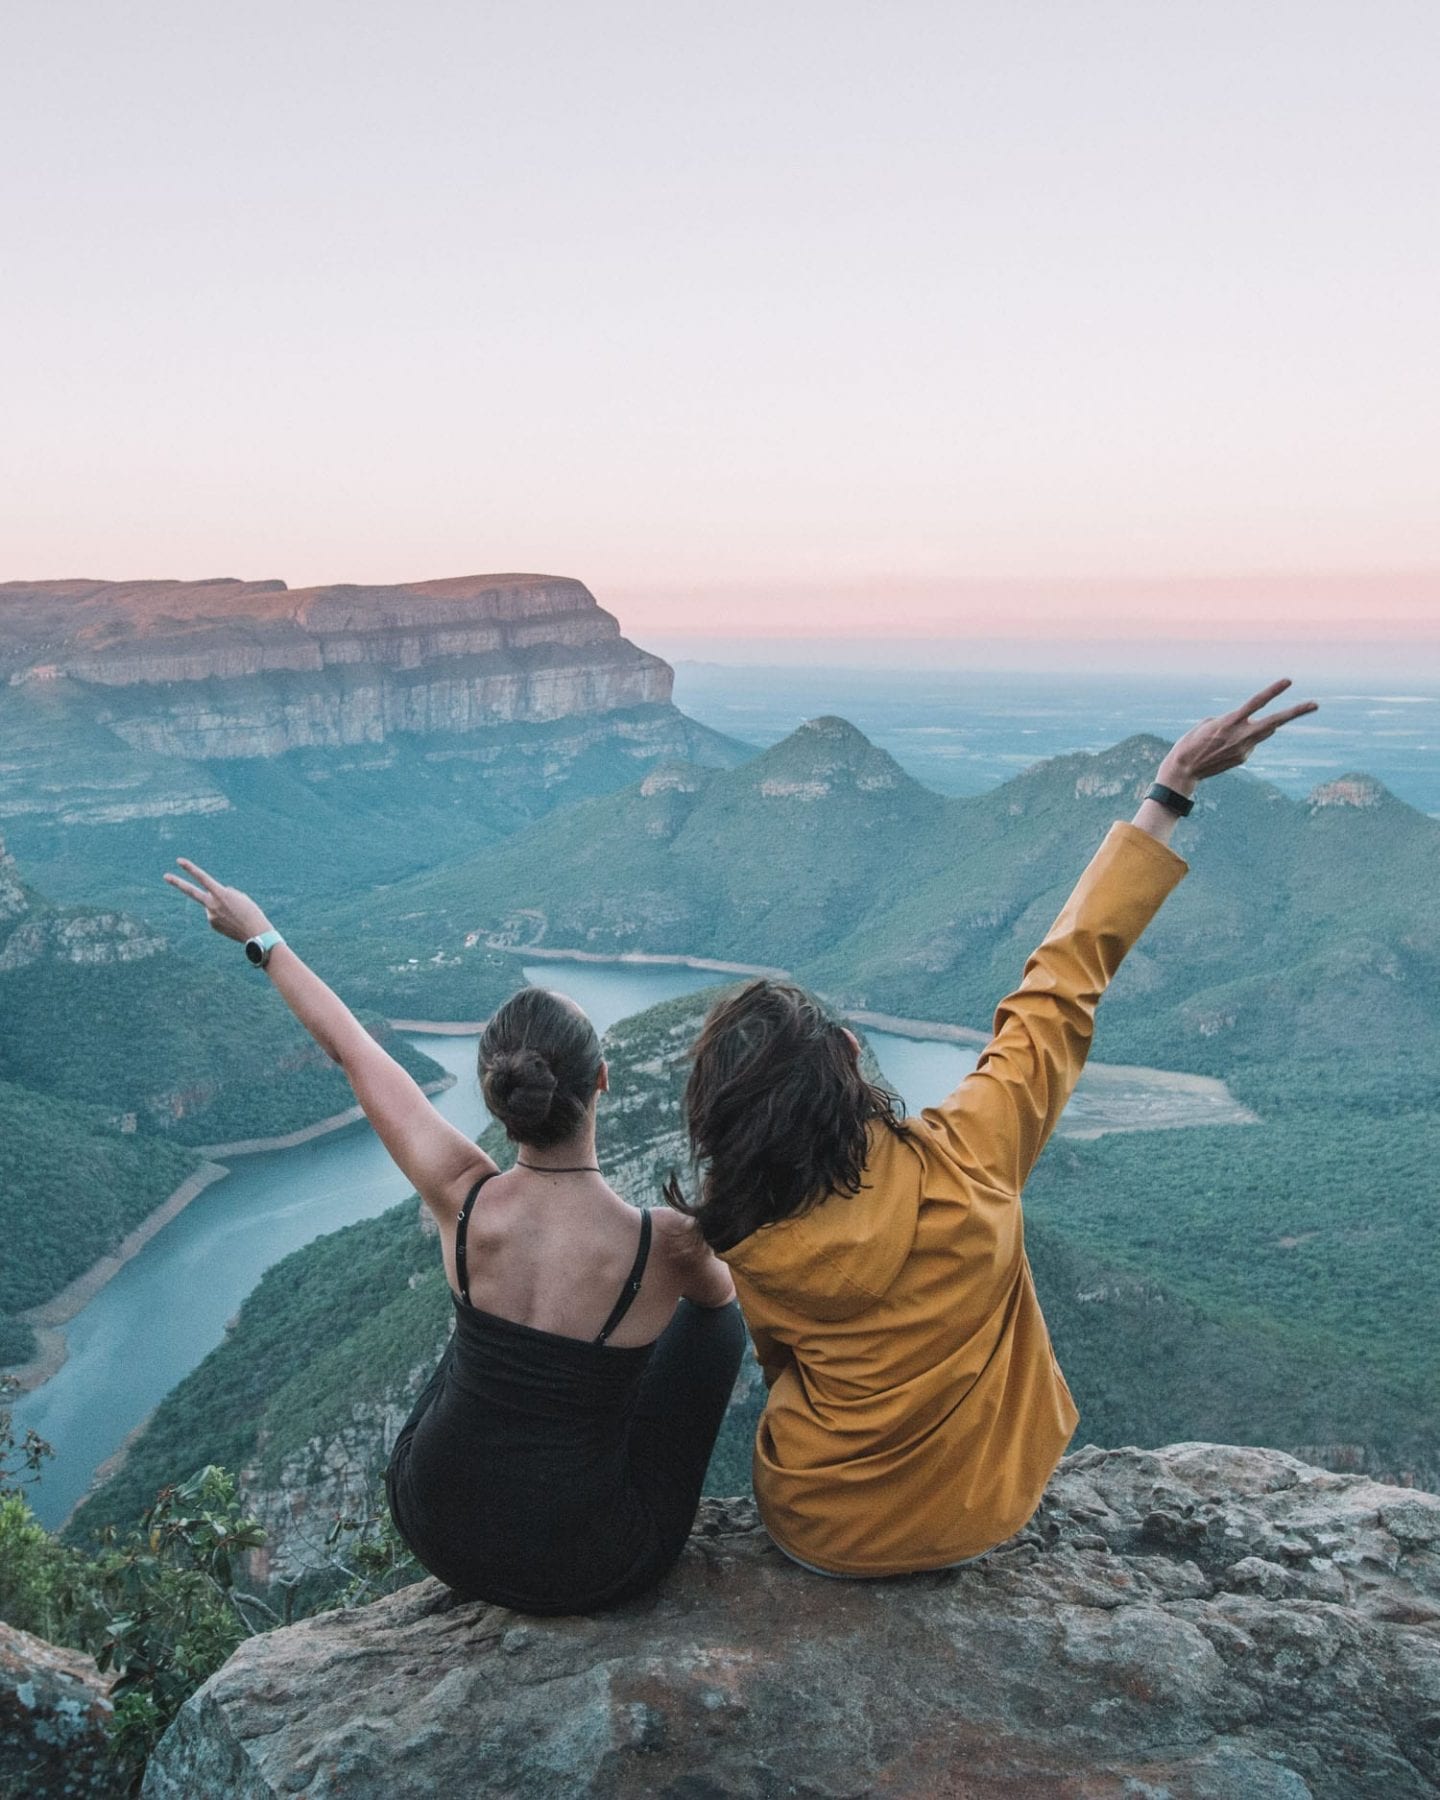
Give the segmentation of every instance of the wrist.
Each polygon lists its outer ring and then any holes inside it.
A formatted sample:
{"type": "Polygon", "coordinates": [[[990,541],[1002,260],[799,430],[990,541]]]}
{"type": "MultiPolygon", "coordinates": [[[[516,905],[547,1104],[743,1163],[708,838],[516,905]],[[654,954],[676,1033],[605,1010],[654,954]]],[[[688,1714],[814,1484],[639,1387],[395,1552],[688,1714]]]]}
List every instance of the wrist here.
{"type": "Polygon", "coordinates": [[[279,932],[267,924],[262,930],[253,934],[244,941],[244,948],[247,958],[254,966],[263,968],[268,965],[272,950],[283,946],[285,941],[279,932]]]}
{"type": "Polygon", "coordinates": [[[1199,784],[1199,776],[1181,760],[1168,757],[1161,762],[1155,779],[1161,784],[1169,787],[1189,798],[1193,796],[1199,784]]]}

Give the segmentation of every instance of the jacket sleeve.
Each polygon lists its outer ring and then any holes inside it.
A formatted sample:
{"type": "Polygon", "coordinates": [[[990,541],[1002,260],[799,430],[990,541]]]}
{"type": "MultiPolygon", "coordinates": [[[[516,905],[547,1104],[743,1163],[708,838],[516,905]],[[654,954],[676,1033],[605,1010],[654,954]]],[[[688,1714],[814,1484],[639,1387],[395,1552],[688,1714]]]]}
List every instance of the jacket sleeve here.
{"type": "Polygon", "coordinates": [[[1042,942],[1026,962],[1020,986],[998,1004],[992,1036],[974,1070],[945,1102],[920,1114],[920,1121],[949,1155],[990,1186],[1018,1194],[1055,1127],[1081,1073],[1090,1046],[1097,1003],[1124,958],[1189,866],[1175,851],[1128,822],[1115,821],[1042,942]]]}

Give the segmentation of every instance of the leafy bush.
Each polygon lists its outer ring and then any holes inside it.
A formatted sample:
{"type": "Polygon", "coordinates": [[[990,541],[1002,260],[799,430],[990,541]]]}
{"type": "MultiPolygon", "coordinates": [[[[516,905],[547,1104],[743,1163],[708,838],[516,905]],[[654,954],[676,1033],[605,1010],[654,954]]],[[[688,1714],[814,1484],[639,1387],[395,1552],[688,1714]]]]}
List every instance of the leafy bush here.
{"type": "MultiPolygon", "coordinates": [[[[224,1470],[209,1465],[182,1483],[162,1489],[135,1526],[103,1528],[93,1554],[59,1542],[35,1521],[19,1487],[33,1475],[49,1449],[32,1433],[16,1442],[9,1410],[0,1408],[0,1617],[21,1630],[93,1654],[99,1669],[114,1674],[111,1744],[116,1791],[136,1792],[151,1749],[190,1694],[220,1667],[245,1637],[282,1621],[270,1605],[237,1584],[238,1557],[264,1542],[264,1534],[238,1503],[235,1480],[224,1470]]],[[[14,1384],[0,1382],[1,1398],[14,1384]]]]}

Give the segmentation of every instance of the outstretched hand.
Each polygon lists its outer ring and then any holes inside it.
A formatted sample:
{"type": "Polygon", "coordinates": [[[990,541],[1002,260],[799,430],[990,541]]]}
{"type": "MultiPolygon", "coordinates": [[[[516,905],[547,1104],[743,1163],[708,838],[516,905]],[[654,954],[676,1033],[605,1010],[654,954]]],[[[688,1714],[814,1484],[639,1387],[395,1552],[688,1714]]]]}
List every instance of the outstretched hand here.
{"type": "Polygon", "coordinates": [[[166,882],[204,907],[211,928],[234,941],[243,942],[270,929],[269,921],[257,903],[241,890],[221,884],[188,859],[181,857],[176,861],[195,879],[190,882],[168,871],[163,877],[166,882]]]}
{"type": "Polygon", "coordinates": [[[1286,723],[1318,709],[1318,702],[1307,701],[1260,719],[1253,716],[1292,684],[1287,677],[1266,687],[1241,706],[1221,716],[1202,720],[1175,743],[1161,765],[1160,779],[1168,785],[1191,785],[1244,763],[1253,749],[1286,723]]]}

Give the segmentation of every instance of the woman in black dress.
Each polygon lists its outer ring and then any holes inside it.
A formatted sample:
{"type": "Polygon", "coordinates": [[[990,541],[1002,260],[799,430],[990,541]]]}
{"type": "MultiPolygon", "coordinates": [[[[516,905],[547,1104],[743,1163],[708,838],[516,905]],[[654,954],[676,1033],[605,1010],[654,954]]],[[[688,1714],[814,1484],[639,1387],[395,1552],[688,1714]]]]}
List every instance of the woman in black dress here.
{"type": "Polygon", "coordinates": [[[595,1106],[609,1078],[592,1024],[577,1006],[546,989],[523,988],[496,1013],[480,1042],[480,1075],[486,1104],[518,1148],[515,1167],[505,1172],[437,1111],[416,1083],[272,927],[255,901],[180,858],[189,880],[167,873],[166,880],[205,908],[211,927],[243,945],[317,1042],[342,1068],[385,1148],[437,1218],[456,1329],[393,1448],[386,1489],[397,1528],[421,1564],[461,1595],[540,1614],[587,1611],[620,1603],[652,1587],[677,1560],[693,1521],[708,1461],[733,1386],[745,1338],[729,1274],[688,1220],[667,1209],[640,1213],[615,1194],[600,1174],[595,1149],[595,1106]]]}

